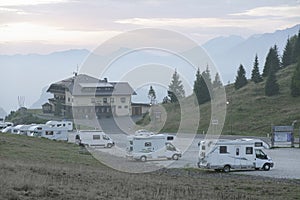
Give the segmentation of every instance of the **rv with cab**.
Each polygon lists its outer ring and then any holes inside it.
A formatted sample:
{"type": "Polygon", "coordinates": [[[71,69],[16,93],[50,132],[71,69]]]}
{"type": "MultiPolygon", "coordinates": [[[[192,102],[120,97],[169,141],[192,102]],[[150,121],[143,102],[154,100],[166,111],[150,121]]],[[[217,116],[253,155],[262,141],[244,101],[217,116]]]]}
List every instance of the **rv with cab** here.
{"type": "Polygon", "coordinates": [[[175,136],[166,134],[155,134],[151,132],[144,130],[140,130],[135,133],[135,135],[128,136],[127,150],[127,154],[126,157],[130,159],[143,161],[144,162],[150,159],[158,159],[165,158],[169,159],[178,160],[181,156],[182,155],[181,151],[176,148],[172,143],[173,139],[174,141],[175,136]]]}
{"type": "Polygon", "coordinates": [[[110,148],[114,146],[115,144],[113,140],[107,135],[102,131],[96,130],[80,130],[75,136],[75,143],[77,143],[90,147],[103,147],[110,148]]]}
{"type": "Polygon", "coordinates": [[[47,138],[53,140],[62,140],[67,141],[68,137],[68,129],[64,127],[52,127],[48,125],[42,124],[38,125],[35,125],[30,127],[29,130],[29,136],[38,137],[42,137],[47,138]]]}
{"type": "Polygon", "coordinates": [[[264,153],[263,148],[269,148],[269,145],[263,141],[259,139],[243,139],[229,140],[221,139],[219,140],[204,140],[199,143],[199,148],[198,166],[199,168],[212,169],[219,171],[223,170],[224,172],[228,172],[232,169],[255,169],[257,170],[262,169],[266,171],[270,170],[274,165],[272,159],[264,153]]]}

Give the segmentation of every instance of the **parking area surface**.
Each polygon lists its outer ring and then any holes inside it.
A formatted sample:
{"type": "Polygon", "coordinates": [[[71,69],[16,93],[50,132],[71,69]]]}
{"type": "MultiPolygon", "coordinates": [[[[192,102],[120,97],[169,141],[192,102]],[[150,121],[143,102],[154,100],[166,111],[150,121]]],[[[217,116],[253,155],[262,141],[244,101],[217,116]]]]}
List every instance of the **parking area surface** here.
{"type": "MultiPolygon", "coordinates": [[[[117,146],[110,149],[99,149],[96,151],[106,154],[106,158],[110,162],[115,159],[115,163],[118,163],[119,170],[123,171],[122,170],[122,164],[127,167],[140,169],[140,167],[145,167],[151,170],[152,168],[149,166],[155,166],[153,169],[156,169],[164,167],[171,168],[197,168],[198,150],[198,142],[204,137],[199,135],[195,138],[192,136],[187,135],[183,137],[177,137],[176,147],[183,151],[183,155],[180,159],[175,161],[171,160],[157,160],[147,161],[146,164],[144,163],[134,161],[130,161],[126,159],[126,146],[127,136],[123,134],[114,134],[110,135],[116,142],[117,146]],[[188,148],[185,150],[186,146],[188,148]]],[[[262,176],[276,178],[300,179],[300,148],[277,148],[273,149],[267,149],[263,150],[274,160],[275,166],[269,171],[257,171],[253,170],[233,171],[230,173],[235,173],[249,175],[262,176]]]]}

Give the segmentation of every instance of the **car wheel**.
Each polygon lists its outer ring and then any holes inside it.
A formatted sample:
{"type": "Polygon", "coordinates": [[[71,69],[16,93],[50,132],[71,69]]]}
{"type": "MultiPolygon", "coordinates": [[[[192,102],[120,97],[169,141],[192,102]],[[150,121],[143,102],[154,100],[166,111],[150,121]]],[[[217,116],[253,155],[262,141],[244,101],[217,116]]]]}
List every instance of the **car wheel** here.
{"type": "Polygon", "coordinates": [[[107,145],[107,148],[111,148],[112,146],[111,142],[110,144],[109,142],[107,145]]]}
{"type": "Polygon", "coordinates": [[[230,166],[229,165],[225,165],[223,169],[224,172],[226,173],[230,172],[230,166]]]}
{"type": "Polygon", "coordinates": [[[173,160],[178,160],[179,158],[180,157],[176,154],[175,153],[172,157],[173,160]]]}
{"type": "Polygon", "coordinates": [[[145,156],[141,156],[140,161],[145,162],[147,161],[147,157],[145,156]]]}
{"type": "Polygon", "coordinates": [[[270,164],[266,163],[265,165],[264,163],[263,170],[265,171],[269,171],[271,167],[270,168],[270,164]]]}

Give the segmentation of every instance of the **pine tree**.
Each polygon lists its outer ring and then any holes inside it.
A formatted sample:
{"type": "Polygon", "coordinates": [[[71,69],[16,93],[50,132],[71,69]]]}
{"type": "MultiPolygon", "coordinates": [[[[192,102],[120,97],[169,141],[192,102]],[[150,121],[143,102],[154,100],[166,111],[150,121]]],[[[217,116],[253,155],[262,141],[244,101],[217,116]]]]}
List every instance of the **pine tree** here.
{"type": "Polygon", "coordinates": [[[293,51],[293,63],[297,63],[297,62],[300,58],[300,30],[299,30],[296,42],[295,43],[293,51]]]}
{"type": "Polygon", "coordinates": [[[299,59],[295,70],[292,77],[291,84],[291,94],[293,97],[297,97],[300,96],[300,59],[299,59]]]}
{"type": "Polygon", "coordinates": [[[219,73],[216,73],[215,78],[213,82],[213,88],[217,88],[222,86],[223,85],[220,79],[219,73]]]}
{"type": "Polygon", "coordinates": [[[200,69],[198,68],[196,75],[196,79],[194,83],[194,92],[197,98],[198,102],[198,104],[202,104],[206,102],[211,100],[210,95],[209,87],[210,88],[211,88],[211,84],[210,73],[208,69],[208,67],[202,74],[201,76],[200,71],[200,69]],[[205,79],[206,77],[206,81],[205,79]]]}
{"type": "Polygon", "coordinates": [[[174,74],[173,74],[171,82],[169,86],[168,94],[169,98],[170,96],[171,102],[176,102],[184,97],[185,97],[185,93],[182,82],[179,78],[179,76],[176,70],[175,70],[174,74]]]}
{"type": "Polygon", "coordinates": [[[275,44],[274,47],[271,47],[268,53],[266,58],[265,65],[264,67],[262,76],[265,77],[267,77],[268,76],[270,71],[272,70],[275,74],[280,68],[280,62],[278,52],[277,46],[275,44]]]}
{"type": "Polygon", "coordinates": [[[156,96],[155,91],[151,85],[148,93],[148,97],[150,100],[150,104],[154,104],[155,102],[156,96]]]}
{"type": "Polygon", "coordinates": [[[258,57],[256,54],[254,64],[252,72],[251,79],[254,83],[258,83],[262,81],[263,80],[260,74],[258,64],[259,66],[258,57]]]}
{"type": "Polygon", "coordinates": [[[288,38],[285,48],[283,52],[282,60],[281,63],[282,67],[285,67],[293,63],[293,48],[290,38],[288,38]]]}
{"type": "Polygon", "coordinates": [[[244,68],[242,64],[241,64],[237,73],[236,79],[234,84],[235,88],[235,89],[239,89],[245,86],[247,83],[246,73],[244,68]]]}
{"type": "Polygon", "coordinates": [[[271,96],[275,95],[279,93],[279,84],[277,82],[276,75],[274,70],[271,70],[269,73],[269,74],[266,81],[265,88],[265,95],[267,96],[271,96]]]}

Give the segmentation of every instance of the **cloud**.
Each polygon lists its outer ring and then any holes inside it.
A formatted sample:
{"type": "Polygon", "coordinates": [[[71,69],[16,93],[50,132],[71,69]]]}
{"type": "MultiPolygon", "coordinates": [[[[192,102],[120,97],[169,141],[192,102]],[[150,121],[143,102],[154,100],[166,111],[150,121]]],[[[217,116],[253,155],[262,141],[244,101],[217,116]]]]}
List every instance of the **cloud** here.
{"type": "Polygon", "coordinates": [[[233,27],[237,27],[255,29],[261,29],[261,27],[265,27],[269,24],[268,26],[279,28],[283,28],[296,24],[292,22],[287,22],[279,19],[261,18],[262,19],[244,18],[130,18],[128,19],[124,19],[116,20],[115,23],[136,25],[146,27],[174,27],[195,28],[200,27],[213,28],[217,27],[222,28],[233,27]]]}
{"type": "Polygon", "coordinates": [[[71,1],[69,0],[1,0],[0,3],[0,7],[11,6],[16,6],[33,5],[46,4],[61,3],[65,3],[71,1]]]}
{"type": "Polygon", "coordinates": [[[262,17],[266,17],[270,16],[281,17],[287,18],[300,17],[300,5],[295,6],[291,6],[283,5],[285,6],[266,7],[258,7],[253,9],[247,10],[245,12],[230,14],[233,16],[243,16],[262,17]]]}
{"type": "Polygon", "coordinates": [[[9,42],[35,41],[44,41],[44,43],[53,44],[74,44],[72,43],[81,44],[92,44],[103,41],[109,38],[120,33],[119,31],[108,30],[98,31],[90,31],[70,30],[66,30],[62,28],[58,27],[42,25],[38,24],[23,22],[25,23],[15,23],[5,24],[0,26],[0,43],[9,42]]]}

